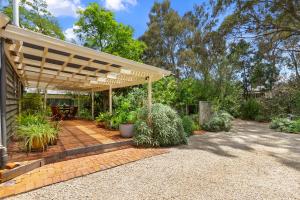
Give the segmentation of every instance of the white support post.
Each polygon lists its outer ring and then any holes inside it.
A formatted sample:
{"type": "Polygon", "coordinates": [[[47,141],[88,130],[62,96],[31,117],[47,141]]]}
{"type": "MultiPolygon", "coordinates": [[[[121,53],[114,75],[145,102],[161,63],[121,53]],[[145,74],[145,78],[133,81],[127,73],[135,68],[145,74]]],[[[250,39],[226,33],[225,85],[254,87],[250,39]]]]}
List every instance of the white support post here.
{"type": "Polygon", "coordinates": [[[47,101],[47,91],[45,88],[44,93],[44,110],[46,113],[47,101]]]}
{"type": "Polygon", "coordinates": [[[152,101],[152,80],[150,76],[148,78],[148,110],[149,116],[151,115],[152,101]]]}
{"type": "Polygon", "coordinates": [[[110,84],[109,89],[109,113],[112,114],[112,87],[110,84]]]}
{"type": "Polygon", "coordinates": [[[19,0],[13,0],[13,23],[14,25],[19,27],[19,0]]]}
{"type": "Polygon", "coordinates": [[[80,92],[78,92],[77,100],[78,102],[77,101],[78,112],[79,114],[80,108],[80,92]]]}
{"type": "Polygon", "coordinates": [[[94,121],[94,90],[92,90],[92,118],[94,121]]]}

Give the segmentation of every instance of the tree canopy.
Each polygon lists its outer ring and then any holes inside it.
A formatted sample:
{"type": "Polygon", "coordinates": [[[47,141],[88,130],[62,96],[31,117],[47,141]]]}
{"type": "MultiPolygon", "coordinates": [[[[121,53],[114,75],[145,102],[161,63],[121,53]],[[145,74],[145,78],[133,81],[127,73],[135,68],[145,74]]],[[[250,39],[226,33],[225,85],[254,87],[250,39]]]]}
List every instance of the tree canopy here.
{"type": "Polygon", "coordinates": [[[133,60],[140,61],[142,53],[146,47],[144,43],[133,38],[134,29],[129,26],[117,22],[113,13],[101,7],[96,3],[92,3],[83,10],[78,10],[79,18],[75,24],[77,28],[74,31],[85,46],[105,52],[109,53],[133,60]]]}
{"type": "MultiPolygon", "coordinates": [[[[56,19],[47,9],[47,4],[45,0],[21,0],[19,10],[20,8],[20,26],[40,33],[61,39],[65,39],[65,37],[56,19]]],[[[9,0],[9,4],[7,7],[3,8],[3,12],[7,15],[12,19],[13,8],[12,7],[12,0],[9,0]]]]}

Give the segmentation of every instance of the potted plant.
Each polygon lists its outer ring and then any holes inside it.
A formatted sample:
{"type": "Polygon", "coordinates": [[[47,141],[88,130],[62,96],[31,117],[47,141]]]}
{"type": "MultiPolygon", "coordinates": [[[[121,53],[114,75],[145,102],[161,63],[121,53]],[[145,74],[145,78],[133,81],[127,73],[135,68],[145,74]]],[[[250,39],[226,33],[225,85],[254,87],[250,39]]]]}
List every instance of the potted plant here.
{"type": "Polygon", "coordinates": [[[111,117],[112,117],[110,113],[108,112],[101,112],[103,113],[99,113],[99,114],[96,118],[96,122],[98,127],[103,128],[108,128],[110,123],[111,117]]]}
{"type": "Polygon", "coordinates": [[[136,120],[136,112],[134,111],[130,111],[132,112],[126,113],[125,112],[120,114],[122,120],[119,126],[119,130],[122,137],[128,138],[133,137],[134,133],[134,124],[136,120]]]}

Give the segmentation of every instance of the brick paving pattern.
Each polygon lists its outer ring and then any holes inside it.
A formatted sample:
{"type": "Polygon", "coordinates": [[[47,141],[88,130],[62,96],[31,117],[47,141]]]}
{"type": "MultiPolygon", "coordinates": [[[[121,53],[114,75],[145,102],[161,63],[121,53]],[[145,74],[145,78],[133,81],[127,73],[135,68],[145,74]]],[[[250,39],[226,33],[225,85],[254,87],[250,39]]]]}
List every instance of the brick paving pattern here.
{"type": "Polygon", "coordinates": [[[98,128],[93,121],[79,120],[68,120],[62,122],[61,129],[58,140],[57,145],[51,146],[48,147],[47,151],[41,152],[35,152],[27,153],[23,151],[20,147],[22,144],[18,142],[14,142],[10,143],[8,147],[9,161],[12,162],[29,160],[33,160],[43,158],[68,150],[76,148],[92,146],[98,144],[107,144],[124,141],[128,141],[130,139],[123,138],[120,136],[119,131],[114,131],[98,128]]]}
{"type": "Polygon", "coordinates": [[[43,166],[34,170],[17,177],[7,182],[0,184],[0,198],[14,195],[32,190],[52,184],[93,173],[135,161],[160,154],[166,153],[169,151],[166,149],[154,149],[146,148],[148,149],[134,148],[129,148],[125,149],[102,154],[89,156],[60,162],[43,166]]]}

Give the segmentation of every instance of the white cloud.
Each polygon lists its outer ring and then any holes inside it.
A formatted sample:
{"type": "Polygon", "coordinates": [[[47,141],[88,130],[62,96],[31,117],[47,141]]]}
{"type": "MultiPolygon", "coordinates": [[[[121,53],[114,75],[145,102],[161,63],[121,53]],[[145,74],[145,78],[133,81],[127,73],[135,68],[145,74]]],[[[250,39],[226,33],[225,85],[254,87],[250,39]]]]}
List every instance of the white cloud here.
{"type": "Polygon", "coordinates": [[[67,16],[76,17],[77,15],[76,11],[79,9],[83,9],[81,8],[83,7],[80,0],[46,0],[46,1],[48,5],[48,9],[53,15],[57,17],[60,16],[67,16]]]}
{"type": "Polygon", "coordinates": [[[121,10],[125,10],[130,6],[135,6],[137,4],[137,0],[104,0],[105,2],[104,1],[104,6],[108,9],[117,11],[121,10]]]}
{"type": "Polygon", "coordinates": [[[79,39],[74,32],[74,28],[75,29],[79,28],[77,26],[73,26],[73,27],[68,28],[64,31],[64,35],[65,35],[67,41],[72,42],[76,42],[78,44],[80,43],[79,39]]]}

